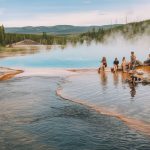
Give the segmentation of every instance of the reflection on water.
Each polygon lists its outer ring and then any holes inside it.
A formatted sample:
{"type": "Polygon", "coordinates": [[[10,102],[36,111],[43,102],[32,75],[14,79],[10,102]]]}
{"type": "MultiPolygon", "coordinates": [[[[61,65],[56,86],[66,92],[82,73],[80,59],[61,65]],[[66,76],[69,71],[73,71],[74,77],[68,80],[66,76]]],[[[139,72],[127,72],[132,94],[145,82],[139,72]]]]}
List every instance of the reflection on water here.
{"type": "Polygon", "coordinates": [[[100,79],[101,83],[103,86],[104,87],[108,86],[107,85],[107,73],[105,71],[101,71],[100,75],[100,79]]]}
{"type": "MultiPolygon", "coordinates": [[[[130,76],[126,73],[120,72],[119,73],[118,72],[111,74],[113,75],[113,79],[114,89],[117,88],[118,84],[120,84],[120,81],[119,76],[121,79],[122,83],[122,87],[126,88],[126,83],[127,85],[126,81],[129,77],[130,76]]],[[[101,72],[100,74],[100,78],[101,84],[103,87],[107,87],[108,86],[106,85],[111,83],[107,82],[108,75],[106,75],[110,73],[105,72],[101,72]]],[[[136,88],[137,84],[129,83],[128,84],[130,89],[130,93],[132,98],[135,97],[136,93],[136,88]]]]}
{"type": "MultiPolygon", "coordinates": [[[[96,150],[100,149],[105,150],[115,149],[120,150],[138,149],[136,150],[150,149],[150,138],[138,133],[135,131],[130,129],[123,123],[115,118],[99,114],[85,106],[76,104],[62,99],[55,94],[59,84],[60,85],[65,84],[64,79],[59,78],[39,77],[24,77],[20,78],[16,78],[8,81],[4,81],[0,83],[0,149],[3,150],[50,150],[96,150]]],[[[99,82],[99,75],[98,80],[89,80],[93,82],[89,85],[85,84],[85,80],[80,80],[80,85],[77,81],[78,86],[74,87],[74,91],[80,90],[79,94],[86,95],[90,98],[100,94],[95,91],[96,87],[99,92],[101,91],[101,87],[97,88],[97,86],[95,87],[97,81],[99,82]],[[85,89],[88,90],[88,88],[93,91],[85,91],[85,89]]],[[[105,87],[107,84],[106,94],[107,95],[107,90],[109,90],[108,81],[109,83],[109,73],[107,79],[103,82],[105,87]]],[[[109,93],[110,97],[112,97],[112,93],[109,93]]],[[[103,75],[104,79],[106,79],[104,73],[103,75]]],[[[89,75],[88,78],[92,79],[89,75]]],[[[96,100],[101,101],[99,98],[96,100]]],[[[73,90],[71,86],[70,90],[73,90]]],[[[106,102],[109,99],[105,99],[106,102]]]]}
{"type": "MultiPolygon", "coordinates": [[[[150,135],[150,115],[149,117],[150,111],[150,100],[149,102],[150,97],[150,93],[149,91],[150,85],[143,86],[142,84],[133,85],[133,84],[126,83],[125,81],[128,77],[128,74],[119,72],[115,74],[114,73],[106,72],[101,72],[102,73],[98,74],[95,72],[86,72],[88,73],[83,73],[74,77],[71,77],[67,80],[71,81],[63,85],[63,89],[61,92],[62,97],[66,97],[69,99],[78,103],[84,104],[95,109],[108,114],[108,112],[112,113],[114,117],[116,114],[119,119],[119,113],[120,115],[120,119],[122,114],[123,115],[127,117],[132,118],[137,121],[137,120],[141,121],[143,127],[147,125],[146,130],[150,135]]],[[[130,120],[130,125],[132,121],[133,120],[130,120]]]]}
{"type": "Polygon", "coordinates": [[[130,93],[131,93],[131,97],[135,97],[136,93],[136,85],[132,83],[129,83],[129,86],[131,90],[130,93]]]}
{"type": "Polygon", "coordinates": [[[29,48],[31,49],[25,48],[26,49],[20,48],[15,48],[17,49],[13,48],[8,48],[0,51],[0,58],[10,57],[17,56],[23,56],[33,54],[39,53],[41,48],[35,47],[37,48],[29,48]]]}
{"type": "MultiPolygon", "coordinates": [[[[123,73],[117,73],[119,72],[113,74],[113,76],[114,84],[116,88],[119,83],[119,77],[121,77],[122,82],[122,86],[124,86],[125,88],[126,79],[130,78],[128,77],[130,76],[126,73],[121,72],[123,73]]],[[[137,84],[129,83],[128,83],[130,90],[131,97],[134,98],[136,94],[136,88],[137,84]]]]}
{"type": "Polygon", "coordinates": [[[115,87],[117,87],[119,81],[119,77],[118,73],[114,73],[113,75],[113,79],[115,87]]]}

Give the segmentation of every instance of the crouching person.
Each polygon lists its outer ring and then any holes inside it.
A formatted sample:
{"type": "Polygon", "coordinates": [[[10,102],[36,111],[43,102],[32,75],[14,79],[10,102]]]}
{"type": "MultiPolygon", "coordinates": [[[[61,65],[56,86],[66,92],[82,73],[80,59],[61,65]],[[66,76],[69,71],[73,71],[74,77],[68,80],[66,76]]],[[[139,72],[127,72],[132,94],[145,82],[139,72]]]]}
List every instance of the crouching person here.
{"type": "Polygon", "coordinates": [[[100,74],[100,71],[105,71],[105,69],[107,66],[107,62],[106,57],[103,57],[101,61],[100,67],[99,67],[98,71],[100,74]]]}

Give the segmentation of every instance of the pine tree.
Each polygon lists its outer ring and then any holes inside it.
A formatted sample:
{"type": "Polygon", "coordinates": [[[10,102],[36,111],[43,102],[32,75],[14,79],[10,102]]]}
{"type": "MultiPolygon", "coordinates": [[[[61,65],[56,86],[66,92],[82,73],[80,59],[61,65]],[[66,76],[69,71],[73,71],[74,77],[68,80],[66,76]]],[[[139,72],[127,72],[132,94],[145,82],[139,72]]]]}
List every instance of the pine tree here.
{"type": "Polygon", "coordinates": [[[0,45],[3,46],[5,45],[5,30],[3,25],[1,26],[0,27],[0,45]]]}

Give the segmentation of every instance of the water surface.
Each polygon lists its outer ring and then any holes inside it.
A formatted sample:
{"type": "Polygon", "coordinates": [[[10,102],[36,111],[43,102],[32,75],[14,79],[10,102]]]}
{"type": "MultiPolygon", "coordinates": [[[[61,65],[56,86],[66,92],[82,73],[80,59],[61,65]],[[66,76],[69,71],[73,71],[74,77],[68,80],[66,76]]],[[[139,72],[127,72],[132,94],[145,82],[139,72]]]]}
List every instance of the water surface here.
{"type": "MultiPolygon", "coordinates": [[[[134,120],[138,120],[149,126],[150,122],[149,113],[150,115],[150,101],[149,85],[141,85],[133,86],[123,82],[126,77],[124,74],[113,74],[109,73],[99,74],[96,72],[84,72],[76,76],[72,76],[68,78],[48,77],[41,76],[19,77],[6,81],[0,82],[0,149],[5,150],[13,149],[18,150],[34,149],[45,150],[100,150],[98,149],[107,150],[111,149],[120,150],[127,150],[131,149],[138,150],[150,150],[150,137],[144,132],[137,130],[137,128],[133,128],[119,118],[114,115],[109,115],[101,111],[101,107],[110,112],[121,114],[134,120]],[[60,96],[56,95],[59,90],[61,91],[60,96]],[[60,97],[68,97],[67,101],[60,97]]],[[[106,56],[108,61],[109,66],[112,66],[113,59],[117,56],[121,62],[121,60],[124,55],[129,61],[131,51],[135,51],[137,58],[144,62],[149,52],[150,43],[141,38],[133,42],[128,42],[119,38],[110,42],[102,44],[97,44],[93,43],[87,46],[86,44],[74,46],[68,45],[64,50],[57,46],[49,50],[42,48],[36,51],[21,51],[9,54],[5,52],[0,52],[0,66],[12,67],[33,68],[94,68],[99,66],[100,60],[103,56],[106,56]],[[10,57],[3,57],[5,56],[12,56],[10,57]]]]}
{"type": "MultiPolygon", "coordinates": [[[[47,50],[46,47],[39,47],[38,51],[34,50],[25,50],[27,51],[21,50],[20,53],[20,57],[19,55],[19,51],[17,51],[17,57],[13,52],[10,56],[15,56],[13,57],[6,57],[0,60],[0,64],[1,66],[14,67],[23,67],[30,68],[28,67],[36,68],[40,67],[41,68],[49,68],[47,67],[56,68],[92,68],[99,67],[101,58],[106,55],[107,61],[109,66],[112,66],[115,57],[119,57],[118,58],[121,64],[122,57],[126,57],[127,61],[131,60],[130,59],[130,55],[131,51],[135,51],[137,57],[140,61],[144,61],[147,57],[149,53],[150,43],[149,45],[149,40],[146,39],[141,37],[141,38],[134,41],[127,41],[121,38],[122,37],[116,37],[118,38],[108,41],[110,42],[104,43],[97,43],[97,45],[94,41],[90,46],[85,43],[83,45],[77,44],[76,46],[68,45],[63,49],[59,46],[53,46],[51,49],[47,50]]],[[[6,55],[1,52],[0,55],[6,55]]]]}
{"type": "MultiPolygon", "coordinates": [[[[123,73],[119,72],[115,74],[110,72],[101,72],[99,75],[97,72],[93,71],[88,71],[86,72],[82,72],[81,74],[72,76],[68,78],[68,82],[64,83],[61,88],[58,92],[59,95],[72,101],[81,104],[88,106],[98,112],[117,117],[128,124],[135,126],[133,127],[138,129],[136,130],[141,130],[143,132],[150,135],[150,100],[149,102],[150,96],[150,91],[149,93],[150,86],[149,84],[145,85],[141,84],[137,84],[135,85],[127,83],[126,80],[129,76],[125,73],[123,73]],[[139,128],[138,126],[140,126],[140,129],[139,128]]],[[[150,77],[150,75],[148,72],[148,76],[150,77]]]]}
{"type": "MultiPolygon", "coordinates": [[[[150,149],[150,138],[130,128],[125,124],[119,120],[113,117],[103,115],[96,112],[92,110],[85,106],[79,105],[75,103],[62,99],[56,95],[56,89],[64,83],[64,79],[60,78],[52,77],[23,77],[19,78],[12,79],[8,81],[4,81],[0,83],[0,150],[13,150],[11,149],[19,150],[30,150],[34,149],[45,150],[84,150],[82,149],[91,150],[97,150],[101,149],[106,150],[110,149],[123,150],[121,149],[127,150],[131,149],[142,150],[146,150],[150,149]]],[[[99,94],[102,89],[105,90],[104,86],[99,92],[99,94]]],[[[132,103],[131,100],[125,100],[132,103]]],[[[91,95],[89,92],[89,96],[91,95]]]]}

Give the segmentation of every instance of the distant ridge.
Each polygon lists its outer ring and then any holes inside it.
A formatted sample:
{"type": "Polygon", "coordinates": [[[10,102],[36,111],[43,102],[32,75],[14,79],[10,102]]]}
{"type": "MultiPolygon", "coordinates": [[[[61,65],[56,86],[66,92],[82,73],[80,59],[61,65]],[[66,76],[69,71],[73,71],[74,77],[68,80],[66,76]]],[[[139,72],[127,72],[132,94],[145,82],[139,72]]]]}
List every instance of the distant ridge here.
{"type": "Polygon", "coordinates": [[[116,24],[114,25],[95,26],[80,26],[64,25],[48,26],[39,26],[35,27],[31,26],[21,27],[6,27],[5,29],[6,33],[10,33],[31,34],[43,34],[41,33],[46,32],[48,34],[60,35],[69,34],[73,34],[82,33],[90,31],[92,31],[94,27],[96,30],[100,28],[107,29],[114,27],[120,26],[122,24],[116,24]]]}

